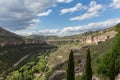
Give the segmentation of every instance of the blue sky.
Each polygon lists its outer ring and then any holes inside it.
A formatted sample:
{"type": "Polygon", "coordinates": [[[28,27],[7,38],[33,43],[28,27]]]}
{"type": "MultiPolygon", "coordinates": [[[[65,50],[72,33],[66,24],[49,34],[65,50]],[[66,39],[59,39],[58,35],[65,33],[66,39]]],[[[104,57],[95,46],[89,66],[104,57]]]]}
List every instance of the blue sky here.
{"type": "Polygon", "coordinates": [[[82,33],[88,31],[90,31],[102,29],[110,27],[120,22],[120,0],[1,0],[0,3],[0,26],[1,26],[7,29],[20,35],[30,35],[34,34],[39,35],[58,35],[62,36],[67,35],[72,35],[82,33]]]}

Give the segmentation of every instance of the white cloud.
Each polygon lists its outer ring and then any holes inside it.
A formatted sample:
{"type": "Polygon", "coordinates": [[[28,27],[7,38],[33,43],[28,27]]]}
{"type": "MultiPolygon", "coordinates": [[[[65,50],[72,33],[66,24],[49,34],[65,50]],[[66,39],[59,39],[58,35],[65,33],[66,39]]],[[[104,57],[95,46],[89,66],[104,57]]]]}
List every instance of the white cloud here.
{"type": "Polygon", "coordinates": [[[81,20],[88,19],[99,16],[98,12],[93,12],[89,13],[86,13],[80,16],[74,17],[69,19],[72,21],[75,20],[81,20]]]}
{"type": "Polygon", "coordinates": [[[120,18],[111,18],[113,19],[109,19],[104,21],[98,21],[100,22],[96,21],[98,22],[89,23],[85,25],[75,26],[70,27],[66,27],[60,30],[61,29],[56,29],[44,30],[30,31],[31,32],[27,31],[21,31],[23,32],[19,31],[16,31],[17,34],[26,35],[24,34],[29,35],[30,33],[30,35],[34,34],[39,35],[56,35],[63,36],[70,35],[79,34],[84,32],[93,31],[99,30],[111,27],[119,23],[120,23],[120,18]]]}
{"type": "Polygon", "coordinates": [[[99,11],[103,9],[105,7],[101,4],[97,4],[97,2],[95,1],[91,1],[88,7],[87,12],[82,15],[71,18],[70,19],[71,21],[76,20],[83,20],[92,18],[96,17],[100,15],[99,12],[99,11]]]}
{"type": "Polygon", "coordinates": [[[39,33],[50,34],[54,34],[59,31],[57,30],[59,29],[52,29],[48,30],[40,30],[39,33]]]}
{"type": "Polygon", "coordinates": [[[25,36],[25,35],[57,35],[59,33],[59,29],[49,29],[49,30],[32,30],[32,29],[29,29],[29,30],[19,30],[19,31],[14,31],[15,33],[19,35],[24,35],[25,36]],[[29,31],[30,30],[30,31],[29,31]]]}
{"type": "Polygon", "coordinates": [[[51,29],[49,30],[40,30],[36,32],[32,33],[34,34],[39,35],[57,35],[59,33],[59,29],[51,29]]]}
{"type": "Polygon", "coordinates": [[[53,11],[51,9],[45,12],[40,13],[36,16],[47,16],[53,11]]]}
{"type": "Polygon", "coordinates": [[[54,6],[58,4],[56,3],[69,3],[74,0],[0,0],[0,26],[4,26],[6,28],[13,30],[17,30],[26,29],[30,27],[32,24],[32,26],[36,26],[36,22],[37,23],[39,22],[38,18],[39,20],[39,16],[45,16],[49,15],[52,11],[53,10],[48,10],[47,12],[43,12],[43,11],[47,11],[46,10],[51,8],[52,7],[56,7],[54,6]]]}
{"type": "Polygon", "coordinates": [[[66,8],[61,10],[60,12],[62,12],[59,14],[71,13],[78,11],[82,9],[86,9],[87,7],[82,5],[81,3],[77,3],[74,7],[70,8],[66,8]]]}
{"type": "Polygon", "coordinates": [[[32,19],[32,20],[28,22],[30,23],[39,23],[41,21],[38,19],[32,19]]]}
{"type": "MultiPolygon", "coordinates": [[[[30,27],[31,25],[34,26],[36,25],[36,23],[40,22],[38,16],[36,16],[40,13],[41,13],[47,9],[53,6],[54,3],[55,5],[56,1],[54,0],[6,0],[8,1],[4,0],[0,0],[0,26],[4,26],[9,29],[14,30],[26,29],[30,27]]],[[[47,10],[49,11],[40,15],[47,16],[49,13],[50,15],[51,10],[47,10]]]]}
{"type": "Polygon", "coordinates": [[[67,27],[61,30],[61,34],[66,35],[71,35],[85,32],[90,31],[99,30],[107,28],[117,24],[118,23],[120,23],[120,18],[112,18],[114,19],[109,19],[105,21],[98,22],[90,23],[86,25],[76,26],[71,27],[67,27]]]}
{"type": "Polygon", "coordinates": [[[95,12],[104,8],[105,7],[101,4],[97,4],[97,2],[95,1],[91,1],[89,5],[91,7],[88,8],[88,12],[95,12]]]}
{"type": "Polygon", "coordinates": [[[73,1],[74,0],[55,0],[59,3],[69,3],[73,1]]]}
{"type": "Polygon", "coordinates": [[[109,5],[112,7],[116,8],[120,8],[120,0],[113,0],[111,4],[109,5]]]}

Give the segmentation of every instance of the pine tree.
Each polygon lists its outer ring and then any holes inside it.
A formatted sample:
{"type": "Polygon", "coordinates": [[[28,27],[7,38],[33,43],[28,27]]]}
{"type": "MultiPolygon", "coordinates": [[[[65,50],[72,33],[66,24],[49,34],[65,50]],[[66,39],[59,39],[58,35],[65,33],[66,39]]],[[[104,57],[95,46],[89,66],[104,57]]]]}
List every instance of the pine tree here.
{"type": "Polygon", "coordinates": [[[109,80],[115,80],[115,54],[112,54],[111,62],[110,65],[109,76],[109,80]]]}
{"type": "Polygon", "coordinates": [[[67,80],[75,80],[75,76],[74,67],[74,62],[73,51],[71,50],[69,57],[68,63],[67,76],[67,80]]]}
{"type": "Polygon", "coordinates": [[[92,80],[92,73],[91,62],[90,49],[87,50],[86,59],[85,72],[84,74],[86,79],[87,80],[92,80]]]}

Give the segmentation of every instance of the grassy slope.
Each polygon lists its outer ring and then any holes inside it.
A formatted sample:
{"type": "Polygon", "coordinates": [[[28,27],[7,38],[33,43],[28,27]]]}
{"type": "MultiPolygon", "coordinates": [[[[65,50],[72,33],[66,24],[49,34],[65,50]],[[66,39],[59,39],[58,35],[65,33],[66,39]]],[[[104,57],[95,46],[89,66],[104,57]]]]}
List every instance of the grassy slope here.
{"type": "MultiPolygon", "coordinates": [[[[102,42],[98,45],[90,45],[88,46],[88,44],[83,43],[79,43],[79,42],[76,44],[77,43],[73,44],[75,43],[69,44],[65,44],[67,43],[60,45],[60,46],[57,51],[51,54],[49,58],[49,60],[52,66],[59,63],[60,62],[66,61],[68,58],[69,53],[70,49],[73,49],[75,53],[79,53],[82,58],[84,58],[85,52],[86,54],[86,49],[84,48],[80,48],[86,46],[87,46],[91,49],[92,57],[94,60],[94,57],[99,57],[103,55],[107,50],[111,48],[113,41],[113,39],[109,39],[111,40],[108,40],[104,42],[102,42]],[[59,59],[58,57],[62,57],[64,59],[59,59]]],[[[81,34],[70,36],[59,37],[58,40],[59,38],[62,39],[80,39],[81,37],[90,36],[107,36],[108,34],[110,35],[114,35],[116,34],[115,29],[115,27],[110,27],[112,28],[108,28],[103,30],[98,31],[88,32],[81,34]]]]}
{"type": "MultiPolygon", "coordinates": [[[[49,58],[48,62],[49,61],[51,67],[56,70],[66,70],[67,68],[67,64],[68,56],[70,52],[71,48],[75,54],[76,53],[77,53],[77,57],[75,57],[75,66],[77,66],[81,60],[85,61],[85,59],[86,51],[88,47],[90,48],[91,52],[92,60],[92,64],[93,72],[95,72],[96,64],[97,60],[100,58],[112,47],[114,38],[113,38],[111,39],[110,39],[104,42],[102,42],[97,45],[89,45],[84,43],[80,43],[76,45],[77,44],[72,43],[74,44],[64,44],[59,47],[57,51],[51,54],[50,54],[49,58]],[[87,46],[87,48],[86,47],[84,48],[82,47],[87,46]],[[58,67],[56,69],[56,66],[60,66],[58,67]]],[[[71,36],[65,37],[60,38],[62,39],[80,39],[81,37],[88,36],[106,36],[107,34],[112,35],[113,35],[117,32],[115,32],[115,27],[111,27],[113,28],[109,28],[104,30],[92,32],[89,32],[78,35],[71,36]]],[[[55,72],[53,71],[52,71],[53,73],[55,72]]]]}
{"type": "MultiPolygon", "coordinates": [[[[79,54],[78,57],[75,58],[75,65],[77,66],[79,61],[86,58],[85,57],[85,56],[87,48],[81,48],[80,49],[81,45],[63,45],[65,46],[61,47],[55,52],[51,54],[48,61],[50,62],[50,64],[52,67],[57,65],[57,64],[61,63],[67,60],[68,58],[68,54],[69,56],[70,49],[74,49],[73,50],[74,53],[78,53],[79,54]],[[62,56],[62,58],[59,58],[59,56],[62,56]]],[[[111,46],[112,48],[114,38],[110,39],[104,42],[102,42],[97,45],[91,45],[87,46],[89,47],[91,51],[92,61],[93,72],[94,72],[96,64],[97,59],[101,57],[110,49],[111,49],[111,46]]],[[[64,64],[57,69],[58,71],[58,69],[61,70],[59,69],[66,70],[67,68],[67,63],[65,62],[65,64],[64,64]]]]}
{"type": "Polygon", "coordinates": [[[89,46],[91,50],[92,64],[93,69],[94,69],[96,64],[96,60],[104,55],[107,51],[111,49],[114,41],[114,38],[111,39],[106,41],[99,44],[100,45],[95,45],[89,46]]]}

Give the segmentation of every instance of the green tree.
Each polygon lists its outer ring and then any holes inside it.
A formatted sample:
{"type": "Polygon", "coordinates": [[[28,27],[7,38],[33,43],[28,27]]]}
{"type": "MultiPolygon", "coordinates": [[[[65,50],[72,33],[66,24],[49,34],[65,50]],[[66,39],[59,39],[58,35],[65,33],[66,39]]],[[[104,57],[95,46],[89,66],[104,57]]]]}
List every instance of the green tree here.
{"type": "Polygon", "coordinates": [[[113,43],[115,43],[112,49],[112,52],[115,56],[115,69],[117,74],[120,68],[120,23],[116,25],[117,36],[116,34],[115,38],[115,42],[113,43]]]}
{"type": "Polygon", "coordinates": [[[115,55],[113,53],[110,64],[109,76],[109,80],[115,80],[115,55]]]}
{"type": "Polygon", "coordinates": [[[92,74],[91,61],[90,49],[87,50],[86,59],[85,72],[84,74],[86,79],[87,80],[92,80],[92,74]]]}
{"type": "Polygon", "coordinates": [[[98,59],[96,63],[97,63],[96,68],[96,70],[95,70],[97,74],[98,76],[99,74],[99,77],[103,78],[104,77],[105,78],[109,76],[109,74],[110,62],[112,57],[111,54],[112,56],[112,51],[110,50],[106,52],[102,57],[98,59]]]}
{"type": "Polygon", "coordinates": [[[71,50],[69,57],[68,63],[67,76],[67,80],[75,80],[75,76],[74,67],[74,60],[73,51],[71,50]]]}
{"type": "Polygon", "coordinates": [[[115,80],[115,77],[118,72],[119,72],[120,64],[120,23],[116,25],[117,36],[116,34],[115,39],[115,44],[113,45],[111,57],[111,61],[109,71],[109,79],[111,80],[115,80]]]}

